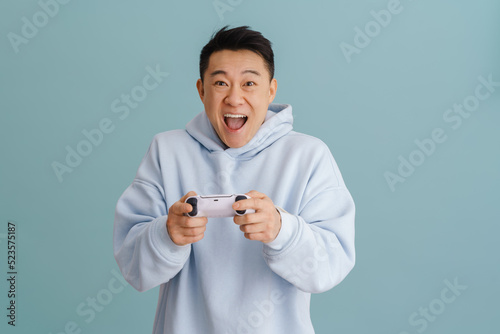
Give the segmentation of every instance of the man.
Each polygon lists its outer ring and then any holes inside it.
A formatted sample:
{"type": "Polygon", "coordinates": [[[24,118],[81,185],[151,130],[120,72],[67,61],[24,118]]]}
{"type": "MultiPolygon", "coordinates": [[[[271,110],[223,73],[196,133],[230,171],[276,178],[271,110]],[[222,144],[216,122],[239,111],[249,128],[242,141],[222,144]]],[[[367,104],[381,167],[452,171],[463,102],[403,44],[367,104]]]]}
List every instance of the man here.
{"type": "Polygon", "coordinates": [[[125,278],[136,290],[143,291],[161,285],[153,333],[272,333],[305,334],[314,333],[309,310],[310,294],[326,291],[341,282],[354,266],[354,203],[328,147],[319,139],[292,131],[291,105],[272,104],[278,84],[274,76],[274,59],[271,43],[258,32],[242,27],[231,29],[224,27],[213,36],[200,54],[200,77],[196,85],[205,110],[188,123],[185,130],[168,131],[156,135],[140,165],[136,177],[117,202],[114,233],[114,255],[125,278]],[[236,210],[254,209],[255,213],[226,218],[187,217],[193,206],[184,202],[188,196],[245,193],[252,198],[237,202],[232,206],[236,210]]]}

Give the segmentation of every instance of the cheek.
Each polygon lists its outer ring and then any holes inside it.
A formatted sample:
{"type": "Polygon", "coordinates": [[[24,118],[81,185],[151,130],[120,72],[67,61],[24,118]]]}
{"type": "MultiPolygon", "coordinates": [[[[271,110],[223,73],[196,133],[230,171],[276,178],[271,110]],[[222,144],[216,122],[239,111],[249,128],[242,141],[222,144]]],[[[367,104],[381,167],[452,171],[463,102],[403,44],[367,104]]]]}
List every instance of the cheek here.
{"type": "Polygon", "coordinates": [[[269,96],[269,91],[260,91],[259,94],[254,97],[254,107],[260,110],[265,108],[266,112],[269,104],[270,94],[269,96]]]}
{"type": "Polygon", "coordinates": [[[213,102],[213,94],[209,93],[208,92],[205,96],[205,101],[203,102],[207,105],[211,105],[213,102]]]}
{"type": "Polygon", "coordinates": [[[204,104],[205,108],[205,109],[207,112],[207,114],[213,115],[215,118],[215,114],[217,113],[218,108],[218,104],[217,97],[212,94],[209,94],[205,96],[204,104]]]}
{"type": "Polygon", "coordinates": [[[205,90],[205,100],[208,102],[212,103],[216,100],[218,95],[216,91],[211,87],[210,87],[205,90]]]}

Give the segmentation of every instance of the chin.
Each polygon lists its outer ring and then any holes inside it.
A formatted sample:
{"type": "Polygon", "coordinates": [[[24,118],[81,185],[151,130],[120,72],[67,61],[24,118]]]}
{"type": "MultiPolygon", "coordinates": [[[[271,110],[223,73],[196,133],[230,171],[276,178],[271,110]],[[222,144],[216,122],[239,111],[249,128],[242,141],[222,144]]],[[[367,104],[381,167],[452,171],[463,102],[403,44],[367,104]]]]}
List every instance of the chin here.
{"type": "Polygon", "coordinates": [[[239,148],[245,145],[246,144],[232,143],[225,143],[227,147],[228,146],[230,148],[239,148]]]}
{"type": "Polygon", "coordinates": [[[239,148],[244,146],[250,141],[236,140],[227,140],[229,141],[224,141],[225,145],[231,148],[239,148]]]}

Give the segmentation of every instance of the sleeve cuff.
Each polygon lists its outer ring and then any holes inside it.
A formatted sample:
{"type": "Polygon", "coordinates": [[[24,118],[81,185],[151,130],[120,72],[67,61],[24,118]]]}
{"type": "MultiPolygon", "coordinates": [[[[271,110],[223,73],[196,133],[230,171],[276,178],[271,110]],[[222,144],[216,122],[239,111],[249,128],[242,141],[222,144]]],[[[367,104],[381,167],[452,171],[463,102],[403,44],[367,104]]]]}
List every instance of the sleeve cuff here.
{"type": "Polygon", "coordinates": [[[298,231],[298,223],[294,216],[283,209],[279,207],[276,207],[280,213],[281,219],[281,228],[276,238],[272,241],[263,245],[272,251],[270,252],[266,251],[266,253],[273,253],[280,252],[287,248],[291,243],[293,241],[294,237],[298,231]]]}
{"type": "Polygon", "coordinates": [[[184,263],[187,259],[190,253],[191,245],[187,245],[181,246],[175,244],[171,239],[168,233],[166,225],[167,215],[156,218],[152,223],[153,225],[151,229],[152,233],[151,237],[154,245],[158,252],[166,258],[171,262],[178,263],[184,263]]]}

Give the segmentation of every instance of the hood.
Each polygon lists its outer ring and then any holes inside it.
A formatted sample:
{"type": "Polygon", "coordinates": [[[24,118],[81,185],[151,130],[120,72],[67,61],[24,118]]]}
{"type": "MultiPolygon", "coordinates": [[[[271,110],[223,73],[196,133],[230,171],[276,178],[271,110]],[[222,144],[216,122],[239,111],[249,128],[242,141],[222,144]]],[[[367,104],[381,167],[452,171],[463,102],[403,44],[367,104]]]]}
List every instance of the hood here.
{"type": "Polygon", "coordinates": [[[201,112],[186,125],[186,129],[189,134],[202,145],[211,152],[218,151],[224,151],[234,158],[238,158],[247,159],[252,157],[292,130],[293,126],[293,122],[292,109],[291,105],[285,104],[269,104],[268,111],[265,120],[253,138],[245,145],[239,148],[229,148],[221,141],[209,120],[205,111],[201,112]]]}

